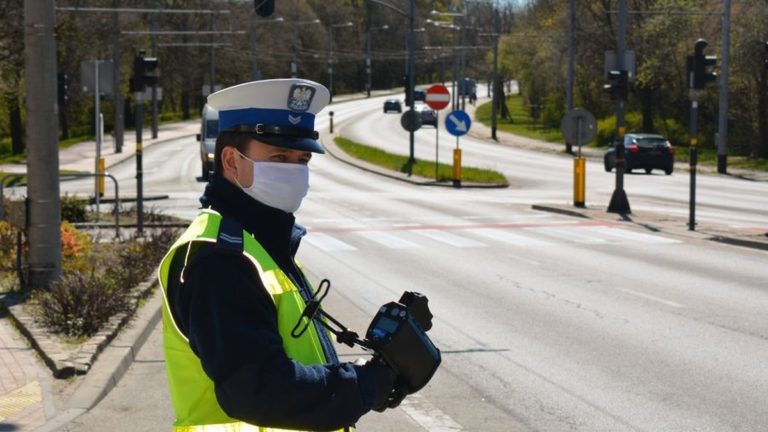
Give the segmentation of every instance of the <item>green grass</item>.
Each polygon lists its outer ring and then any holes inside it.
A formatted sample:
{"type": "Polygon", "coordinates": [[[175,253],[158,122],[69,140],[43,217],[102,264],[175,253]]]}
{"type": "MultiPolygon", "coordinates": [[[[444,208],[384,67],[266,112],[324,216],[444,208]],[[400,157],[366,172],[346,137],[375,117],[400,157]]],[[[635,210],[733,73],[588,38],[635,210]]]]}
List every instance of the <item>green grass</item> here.
{"type": "MultiPolygon", "coordinates": [[[[497,130],[544,141],[562,144],[563,140],[561,130],[554,128],[544,128],[541,124],[535,123],[531,117],[528,109],[524,106],[522,97],[520,95],[507,97],[506,102],[511,115],[511,120],[503,119],[497,113],[497,130]]],[[[491,126],[491,121],[492,107],[490,102],[478,106],[474,118],[489,127],[491,126]]]]}
{"type": "MultiPolygon", "coordinates": [[[[738,168],[764,171],[768,171],[768,159],[753,159],[743,156],[731,156],[729,155],[727,159],[727,166],[730,168],[738,168]]],[[[709,149],[699,148],[698,157],[698,163],[702,165],[711,166],[717,166],[717,149],[709,149]]],[[[689,160],[689,151],[688,147],[677,147],[675,154],[675,161],[687,163],[689,160]]]]}
{"type": "MultiPolygon", "coordinates": [[[[342,137],[337,137],[333,140],[340,148],[352,157],[377,165],[393,171],[404,173],[408,173],[408,157],[394,154],[372,147],[355,142],[342,137]]],[[[507,179],[499,172],[484,169],[462,166],[462,181],[485,184],[508,185],[507,179]]],[[[435,162],[417,159],[412,168],[412,174],[426,178],[435,178],[435,162]]],[[[440,163],[437,171],[438,175],[437,181],[452,181],[453,166],[440,163]]]]}
{"type": "MultiPolygon", "coordinates": [[[[25,174],[20,174],[11,176],[10,173],[0,171],[0,179],[2,179],[3,186],[6,187],[20,185],[25,185],[27,177],[25,174]],[[8,175],[8,177],[4,176],[8,175]]],[[[65,170],[60,171],[60,176],[68,174],[79,173],[83,173],[83,171],[65,170]]]]}

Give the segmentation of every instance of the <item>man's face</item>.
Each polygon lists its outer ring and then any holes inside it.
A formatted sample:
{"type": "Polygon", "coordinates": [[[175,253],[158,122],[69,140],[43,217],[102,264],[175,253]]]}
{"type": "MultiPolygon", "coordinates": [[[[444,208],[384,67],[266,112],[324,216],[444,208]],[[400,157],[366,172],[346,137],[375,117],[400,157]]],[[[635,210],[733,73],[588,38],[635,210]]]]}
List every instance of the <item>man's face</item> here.
{"type": "MultiPolygon", "coordinates": [[[[312,156],[312,152],[306,151],[288,149],[271,145],[255,140],[251,140],[246,146],[242,154],[253,161],[260,162],[294,163],[307,165],[312,156]]],[[[253,183],[253,163],[239,154],[235,148],[229,147],[222,150],[222,156],[225,163],[225,171],[229,171],[231,175],[235,178],[240,185],[247,187],[253,183]]]]}

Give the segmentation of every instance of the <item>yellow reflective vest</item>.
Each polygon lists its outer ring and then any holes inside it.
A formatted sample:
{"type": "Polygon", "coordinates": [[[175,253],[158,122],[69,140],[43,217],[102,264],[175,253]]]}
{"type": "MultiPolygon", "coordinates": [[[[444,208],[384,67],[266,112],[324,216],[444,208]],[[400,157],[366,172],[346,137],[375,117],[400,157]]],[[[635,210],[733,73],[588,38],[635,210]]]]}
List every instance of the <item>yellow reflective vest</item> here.
{"type": "MultiPolygon", "coordinates": [[[[163,293],[163,306],[162,311],[164,352],[172,402],[175,413],[174,432],[206,432],[230,432],[253,431],[270,432],[280,430],[252,425],[230,418],[219,405],[214,392],[214,384],[202,368],[200,360],[191,349],[188,338],[180,331],[169,308],[167,286],[170,278],[182,278],[181,274],[171,274],[171,264],[176,253],[185,254],[184,260],[185,267],[195,241],[216,243],[222,220],[221,214],[207,208],[201,212],[171,248],[160,264],[159,271],[159,280],[163,293]]],[[[242,253],[255,267],[262,282],[274,301],[277,311],[278,330],[288,357],[306,365],[326,363],[326,357],[314,326],[310,325],[300,338],[291,337],[291,331],[299,319],[305,307],[305,303],[298,289],[258,242],[248,232],[244,231],[242,253]]]]}

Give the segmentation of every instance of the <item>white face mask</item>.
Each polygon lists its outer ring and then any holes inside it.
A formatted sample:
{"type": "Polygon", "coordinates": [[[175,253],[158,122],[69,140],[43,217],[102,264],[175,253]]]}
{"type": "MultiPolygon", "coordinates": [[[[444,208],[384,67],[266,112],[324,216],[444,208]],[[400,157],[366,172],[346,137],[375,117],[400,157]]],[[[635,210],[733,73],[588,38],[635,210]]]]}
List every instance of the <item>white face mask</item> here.
{"type": "Polygon", "coordinates": [[[304,164],[294,163],[254,161],[238,151],[243,158],[253,162],[253,181],[250,187],[244,187],[235,180],[245,193],[264,204],[281,210],[287,213],[294,213],[300,206],[309,189],[309,175],[308,166],[304,164]]]}

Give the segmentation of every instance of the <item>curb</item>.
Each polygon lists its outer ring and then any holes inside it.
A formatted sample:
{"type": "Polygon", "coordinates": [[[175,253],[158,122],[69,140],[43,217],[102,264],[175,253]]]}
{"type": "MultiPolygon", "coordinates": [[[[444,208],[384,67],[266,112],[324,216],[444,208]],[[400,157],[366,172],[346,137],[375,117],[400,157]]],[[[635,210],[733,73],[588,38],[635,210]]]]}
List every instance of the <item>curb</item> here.
{"type": "Polygon", "coordinates": [[[36,432],[50,432],[55,431],[88,411],[103,399],[118,383],[133,362],[136,356],[161,318],[162,291],[158,287],[155,292],[145,305],[138,310],[133,321],[125,327],[121,333],[104,349],[99,357],[102,361],[97,361],[65,406],[65,410],[60,414],[46,422],[46,424],[36,430],[36,432]]]}
{"type": "MultiPolygon", "coordinates": [[[[651,226],[648,222],[634,221],[634,223],[647,229],[650,229],[656,232],[662,232],[667,235],[692,239],[706,240],[726,244],[753,249],[768,251],[768,236],[765,242],[725,235],[699,231],[684,231],[675,229],[663,228],[657,225],[651,226]]],[[[590,220],[598,219],[577,210],[566,209],[555,206],[535,204],[530,207],[534,210],[549,212],[574,217],[592,219],[590,220]]],[[[620,218],[622,215],[615,214],[620,218]]]]}
{"type": "Polygon", "coordinates": [[[338,132],[340,129],[340,125],[336,127],[337,132],[333,134],[326,132],[322,133],[320,137],[320,141],[328,154],[337,160],[367,172],[419,186],[425,186],[440,187],[460,189],[500,189],[509,187],[509,184],[486,184],[462,182],[460,187],[453,186],[452,182],[438,182],[434,180],[414,175],[409,176],[404,173],[398,173],[352,157],[348,155],[335,144],[334,139],[341,136],[338,132]]]}

